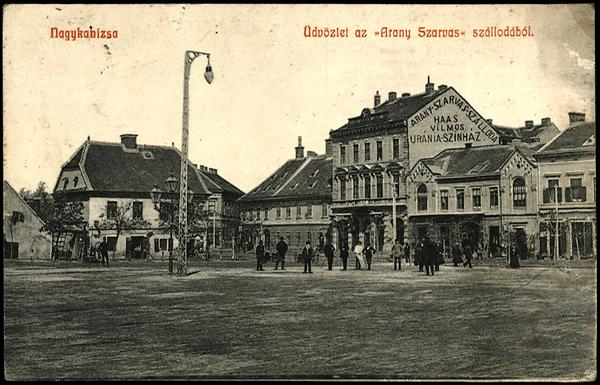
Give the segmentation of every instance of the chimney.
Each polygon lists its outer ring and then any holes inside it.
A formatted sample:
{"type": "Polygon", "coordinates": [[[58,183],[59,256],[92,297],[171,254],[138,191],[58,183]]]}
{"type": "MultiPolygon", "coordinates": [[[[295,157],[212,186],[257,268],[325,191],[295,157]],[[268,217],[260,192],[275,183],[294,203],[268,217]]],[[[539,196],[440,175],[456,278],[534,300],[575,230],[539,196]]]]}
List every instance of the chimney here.
{"type": "Polygon", "coordinates": [[[392,102],[392,101],[396,100],[397,93],[394,91],[390,91],[388,94],[388,102],[392,102]]]}
{"type": "Polygon", "coordinates": [[[201,171],[208,171],[207,167],[203,165],[200,165],[199,168],[201,171]]]}
{"type": "Polygon", "coordinates": [[[121,140],[121,144],[128,149],[137,149],[137,145],[136,140],[137,134],[123,134],[121,135],[120,136],[121,140]]]}
{"type": "Polygon", "coordinates": [[[525,123],[525,127],[528,128],[532,128],[533,126],[533,120],[526,120],[525,123]]]}
{"type": "Polygon", "coordinates": [[[299,146],[295,147],[295,158],[298,159],[304,158],[304,148],[302,145],[302,137],[300,136],[298,136],[298,145],[299,146]]]}
{"type": "Polygon", "coordinates": [[[441,91],[445,90],[447,89],[447,85],[442,84],[438,86],[438,90],[441,91]]]}
{"type": "Polygon", "coordinates": [[[376,107],[381,103],[381,99],[380,95],[378,91],[376,91],[376,94],[374,96],[374,107],[376,107]]]}
{"type": "Polygon", "coordinates": [[[425,90],[426,94],[430,94],[434,92],[434,84],[430,82],[430,77],[428,76],[427,80],[427,84],[425,86],[425,90]]]}
{"type": "Polygon", "coordinates": [[[493,119],[486,119],[486,122],[491,125],[493,121],[493,119]]]}
{"type": "Polygon", "coordinates": [[[409,92],[405,92],[404,94],[403,92],[401,96],[404,98],[405,97],[409,97],[410,95],[410,93],[409,92]]]}
{"type": "Polygon", "coordinates": [[[472,148],[472,143],[465,143],[465,148],[472,148]]]}
{"type": "Polygon", "coordinates": [[[316,152],[308,150],[307,152],[307,156],[310,157],[316,157],[319,155],[316,152]]]}
{"type": "Polygon", "coordinates": [[[548,125],[549,127],[552,122],[551,123],[551,119],[550,117],[546,117],[541,119],[541,125],[547,127],[548,125]]]}
{"type": "Polygon", "coordinates": [[[208,172],[215,174],[217,174],[217,169],[213,168],[208,168],[208,172]]]}
{"type": "Polygon", "coordinates": [[[333,148],[332,139],[326,139],[325,142],[325,153],[327,157],[329,157],[333,156],[333,148]]]}
{"type": "Polygon", "coordinates": [[[585,113],[577,112],[570,112],[568,113],[569,117],[569,125],[573,125],[579,122],[585,122],[585,113]]]}

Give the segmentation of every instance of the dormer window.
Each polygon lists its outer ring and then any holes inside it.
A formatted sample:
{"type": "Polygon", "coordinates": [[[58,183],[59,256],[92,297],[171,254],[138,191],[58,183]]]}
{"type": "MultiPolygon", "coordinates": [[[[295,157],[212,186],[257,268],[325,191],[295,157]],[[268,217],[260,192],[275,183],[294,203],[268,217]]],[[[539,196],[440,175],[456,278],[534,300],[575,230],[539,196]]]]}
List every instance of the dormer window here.
{"type": "Polygon", "coordinates": [[[68,185],[69,180],[67,179],[69,178],[64,178],[63,181],[63,190],[66,190],[68,185]]]}
{"type": "Polygon", "coordinates": [[[296,183],[292,188],[291,186],[291,190],[295,190],[298,186],[300,184],[296,183]]]}
{"type": "Polygon", "coordinates": [[[311,172],[310,177],[316,177],[317,173],[318,175],[319,169],[315,170],[312,174],[311,172]]]}
{"type": "Polygon", "coordinates": [[[151,151],[145,150],[143,151],[141,151],[141,153],[144,159],[150,159],[150,160],[154,159],[153,153],[151,151]]]}
{"type": "Polygon", "coordinates": [[[76,175],[73,180],[73,187],[77,187],[78,182],[78,178],[76,175]]]}

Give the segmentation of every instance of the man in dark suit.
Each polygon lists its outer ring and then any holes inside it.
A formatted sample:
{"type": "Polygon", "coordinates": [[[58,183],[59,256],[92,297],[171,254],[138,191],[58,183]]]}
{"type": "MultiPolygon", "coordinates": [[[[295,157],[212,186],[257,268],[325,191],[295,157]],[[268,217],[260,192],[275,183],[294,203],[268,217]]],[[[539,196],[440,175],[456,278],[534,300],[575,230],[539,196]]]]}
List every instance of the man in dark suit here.
{"type": "Polygon", "coordinates": [[[277,254],[276,264],[274,270],[278,270],[278,266],[281,261],[281,270],[285,270],[284,266],[285,260],[285,256],[287,252],[288,248],[287,243],[285,242],[283,237],[280,237],[280,239],[276,246],[277,254]]]}
{"type": "Polygon", "coordinates": [[[108,244],[105,236],[99,246],[99,249],[101,256],[103,266],[105,266],[105,260],[106,262],[106,267],[110,266],[109,265],[108,250],[108,244]]]}
{"type": "Polygon", "coordinates": [[[333,245],[329,242],[327,242],[324,247],[324,253],[327,259],[328,266],[328,270],[332,270],[333,265],[334,253],[335,249],[333,245]]]}
{"type": "Polygon", "coordinates": [[[348,247],[346,243],[344,242],[343,241],[340,252],[340,257],[342,260],[342,266],[343,266],[342,270],[347,270],[348,251],[348,247]]]}
{"type": "Polygon", "coordinates": [[[303,249],[302,251],[302,255],[304,262],[304,272],[302,273],[307,273],[307,271],[312,274],[311,268],[311,264],[314,253],[309,241],[306,241],[306,245],[303,249]]]}
{"type": "Polygon", "coordinates": [[[256,248],[256,252],[257,266],[256,270],[259,271],[264,271],[263,266],[263,262],[265,249],[264,248],[263,242],[264,241],[260,240],[256,248]]]}
{"type": "Polygon", "coordinates": [[[365,249],[364,252],[367,266],[367,270],[371,270],[371,263],[373,255],[375,251],[374,247],[372,245],[368,245],[365,249]]]}
{"type": "Polygon", "coordinates": [[[422,255],[423,263],[425,266],[426,271],[426,275],[430,275],[430,270],[433,277],[434,273],[434,268],[436,252],[436,247],[434,243],[427,236],[423,242],[422,251],[422,255]]]}

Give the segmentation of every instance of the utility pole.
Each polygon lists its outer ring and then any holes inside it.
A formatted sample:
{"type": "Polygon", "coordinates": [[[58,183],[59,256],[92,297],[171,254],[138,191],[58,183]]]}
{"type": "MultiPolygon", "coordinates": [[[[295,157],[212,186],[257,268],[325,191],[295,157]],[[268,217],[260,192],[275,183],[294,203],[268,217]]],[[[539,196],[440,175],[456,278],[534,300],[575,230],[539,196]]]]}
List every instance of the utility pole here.
{"type": "Polygon", "coordinates": [[[558,207],[558,186],[556,185],[554,186],[555,212],[556,219],[555,232],[555,260],[559,260],[559,228],[558,207]]]}
{"type": "Polygon", "coordinates": [[[392,244],[395,244],[396,240],[397,228],[397,223],[396,214],[397,216],[396,207],[396,195],[398,184],[393,181],[393,178],[392,181],[392,188],[393,186],[392,195],[392,223],[393,231],[392,240],[392,244]]]}

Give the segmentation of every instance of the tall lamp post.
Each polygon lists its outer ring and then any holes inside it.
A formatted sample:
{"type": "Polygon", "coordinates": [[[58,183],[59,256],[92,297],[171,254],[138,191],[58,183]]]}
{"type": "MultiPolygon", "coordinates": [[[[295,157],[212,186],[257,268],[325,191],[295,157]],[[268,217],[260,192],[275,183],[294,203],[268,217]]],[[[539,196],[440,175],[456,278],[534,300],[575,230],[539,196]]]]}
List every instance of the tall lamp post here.
{"type": "Polygon", "coordinates": [[[184,83],[183,106],[182,129],[182,140],[180,178],[179,205],[179,248],[178,275],[183,275],[187,274],[187,266],[186,262],[187,256],[187,237],[188,231],[187,214],[188,170],[188,144],[189,122],[189,79],[192,62],[199,56],[206,56],[208,60],[204,75],[206,81],[210,84],[214,77],[210,63],[210,53],[195,51],[186,51],[184,57],[184,83]]]}
{"type": "Polygon", "coordinates": [[[166,195],[155,185],[150,194],[154,207],[159,213],[166,212],[168,221],[170,234],[168,247],[169,251],[169,273],[173,273],[173,231],[175,228],[175,214],[174,216],[176,199],[174,195],[177,189],[178,180],[174,177],[172,171],[165,182],[168,190],[166,195]],[[161,210],[161,202],[164,202],[168,203],[168,210],[161,210]]]}

